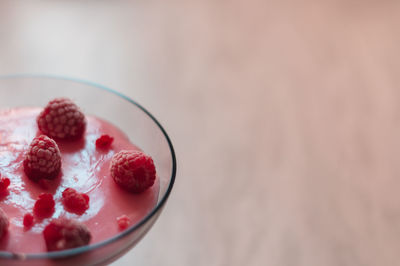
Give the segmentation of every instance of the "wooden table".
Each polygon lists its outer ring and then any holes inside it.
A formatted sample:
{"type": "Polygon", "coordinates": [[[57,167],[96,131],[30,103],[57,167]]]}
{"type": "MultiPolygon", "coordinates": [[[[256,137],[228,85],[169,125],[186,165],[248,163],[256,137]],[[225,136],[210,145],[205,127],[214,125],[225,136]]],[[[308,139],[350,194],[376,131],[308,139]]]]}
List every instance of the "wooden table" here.
{"type": "Polygon", "coordinates": [[[176,185],[166,209],[154,227],[137,247],[112,265],[181,266],[238,266],[242,265],[297,266],[354,266],[399,265],[400,254],[400,2],[395,0],[372,1],[342,0],[269,1],[265,0],[121,1],[5,1],[0,1],[0,74],[23,73],[44,73],[76,77],[98,82],[122,92],[143,104],[160,120],[170,134],[178,156],[178,173],[176,185]]]}

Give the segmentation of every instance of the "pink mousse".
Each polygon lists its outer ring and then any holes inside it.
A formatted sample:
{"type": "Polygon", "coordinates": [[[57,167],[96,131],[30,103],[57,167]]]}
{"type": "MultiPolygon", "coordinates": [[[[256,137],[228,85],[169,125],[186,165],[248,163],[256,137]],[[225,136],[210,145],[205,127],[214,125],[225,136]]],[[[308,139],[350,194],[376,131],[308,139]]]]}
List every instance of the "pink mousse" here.
{"type": "Polygon", "coordinates": [[[41,108],[18,108],[0,111],[0,172],[2,177],[8,177],[11,181],[7,194],[0,196],[0,206],[8,216],[10,221],[9,233],[0,242],[0,249],[11,252],[34,253],[46,252],[46,248],[42,233],[44,228],[52,218],[64,217],[76,219],[87,225],[92,234],[91,244],[113,237],[120,232],[117,218],[126,215],[130,220],[132,226],[138,222],[153,209],[157,202],[159,190],[159,182],[157,177],[155,184],[149,189],[140,195],[131,194],[118,187],[110,176],[109,170],[111,157],[120,150],[140,150],[132,144],[124,133],[106,121],[92,116],[87,116],[87,128],[83,139],[76,142],[57,142],[62,155],[62,172],[59,177],[49,183],[48,189],[44,189],[26,177],[23,168],[24,155],[32,139],[40,134],[36,124],[36,117],[41,112],[41,108]],[[50,218],[39,221],[35,221],[35,225],[30,230],[24,229],[23,218],[26,213],[31,213],[35,202],[39,195],[44,192],[52,193],[56,202],[55,212],[50,218]],[[73,188],[82,193],[87,193],[90,198],[90,207],[84,214],[80,215],[67,212],[62,203],[62,192],[69,187],[73,188]],[[103,134],[111,135],[114,139],[110,149],[96,149],[95,141],[103,134]]]}

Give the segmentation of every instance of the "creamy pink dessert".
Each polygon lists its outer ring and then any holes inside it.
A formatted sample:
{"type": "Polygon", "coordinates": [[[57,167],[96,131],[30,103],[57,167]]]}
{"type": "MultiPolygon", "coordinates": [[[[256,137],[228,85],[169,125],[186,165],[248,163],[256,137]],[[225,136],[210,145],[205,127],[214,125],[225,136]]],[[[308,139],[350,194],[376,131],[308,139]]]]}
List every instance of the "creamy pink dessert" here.
{"type": "Polygon", "coordinates": [[[9,227],[8,232],[0,242],[0,250],[21,253],[41,253],[47,251],[42,232],[52,219],[59,218],[70,218],[85,224],[91,232],[92,238],[90,244],[102,241],[114,236],[127,227],[117,223],[123,216],[123,221],[131,226],[138,222],[153,209],[157,202],[159,191],[159,182],[157,177],[153,186],[139,194],[130,193],[116,184],[110,174],[110,165],[113,155],[122,150],[140,150],[135,145],[131,143],[126,135],[110,123],[93,116],[86,116],[87,123],[85,132],[82,139],[71,141],[58,140],[57,142],[61,155],[62,166],[61,173],[53,180],[46,181],[46,188],[28,178],[24,172],[23,160],[32,139],[42,134],[39,130],[36,120],[42,108],[19,108],[0,111],[0,171],[1,177],[7,177],[11,180],[7,193],[0,195],[0,207],[7,215],[9,219],[9,227]],[[34,225],[30,228],[26,228],[23,223],[24,217],[27,213],[32,213],[35,202],[41,193],[49,193],[53,195],[55,202],[55,211],[50,217],[39,220],[35,218],[34,225]],[[86,193],[90,199],[89,208],[82,214],[76,214],[66,210],[62,200],[62,192],[71,187],[80,193],[86,193]],[[110,148],[102,149],[96,148],[96,140],[103,135],[108,135],[114,138],[110,148]]]}

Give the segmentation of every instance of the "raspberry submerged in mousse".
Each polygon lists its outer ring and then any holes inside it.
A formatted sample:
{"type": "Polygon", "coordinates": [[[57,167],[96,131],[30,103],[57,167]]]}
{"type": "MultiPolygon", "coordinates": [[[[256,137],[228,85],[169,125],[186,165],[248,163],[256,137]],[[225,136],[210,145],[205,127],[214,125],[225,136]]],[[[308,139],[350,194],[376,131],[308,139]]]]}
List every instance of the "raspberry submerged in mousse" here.
{"type": "Polygon", "coordinates": [[[88,228],[83,223],[70,219],[60,218],[51,221],[45,228],[43,231],[43,236],[45,240],[47,249],[49,251],[58,251],[67,249],[76,248],[81,246],[88,245],[92,238],[92,236],[88,228]]]}

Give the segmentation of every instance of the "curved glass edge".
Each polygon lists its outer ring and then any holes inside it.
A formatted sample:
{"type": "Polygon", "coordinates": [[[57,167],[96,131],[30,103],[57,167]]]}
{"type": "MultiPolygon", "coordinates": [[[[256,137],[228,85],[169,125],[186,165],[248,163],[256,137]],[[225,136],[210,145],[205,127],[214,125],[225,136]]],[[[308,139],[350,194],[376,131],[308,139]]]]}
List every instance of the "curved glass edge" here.
{"type": "Polygon", "coordinates": [[[106,246],[123,238],[134,232],[145,224],[155,215],[160,211],[161,211],[167,200],[171,192],[175,182],[177,167],[175,152],[171,141],[165,130],[155,117],[141,105],[127,96],[119,92],[97,83],[81,79],[54,75],[20,74],[13,75],[0,75],[0,79],[11,79],[34,78],[61,80],[79,83],[104,90],[108,92],[116,95],[131,103],[140,109],[154,121],[163,134],[167,141],[170,150],[172,161],[172,166],[171,179],[164,195],[155,208],[138,223],[132,227],[120,233],[115,236],[104,241],[86,246],[61,251],[57,251],[42,253],[13,253],[4,251],[0,251],[0,259],[22,260],[39,259],[54,259],[74,256],[106,246]]]}

